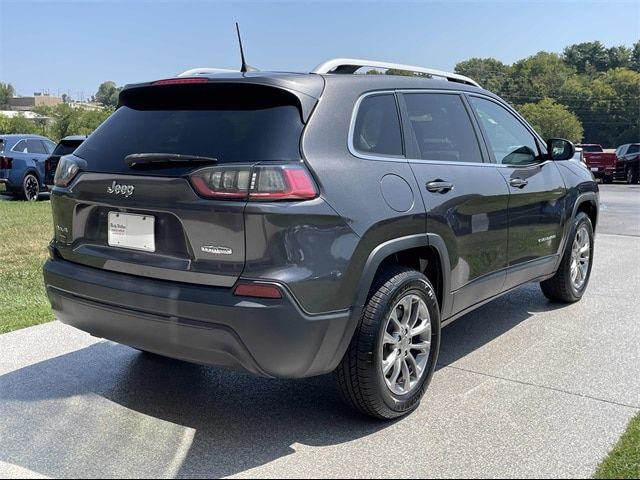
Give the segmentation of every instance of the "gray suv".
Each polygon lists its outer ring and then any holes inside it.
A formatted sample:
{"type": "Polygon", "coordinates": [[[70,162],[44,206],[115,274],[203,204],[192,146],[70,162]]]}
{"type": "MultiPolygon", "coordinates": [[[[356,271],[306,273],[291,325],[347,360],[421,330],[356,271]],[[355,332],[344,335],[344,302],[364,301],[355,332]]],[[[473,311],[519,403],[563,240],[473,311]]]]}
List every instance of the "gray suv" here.
{"type": "Polygon", "coordinates": [[[86,332],[146,351],[191,362],[240,369],[265,377],[300,378],[334,372],[346,402],[368,415],[390,420],[416,409],[433,375],[438,355],[441,328],[488,301],[529,282],[540,282],[544,294],[554,301],[573,302],[581,298],[589,282],[598,210],[598,186],[583,164],[571,160],[575,147],[564,139],[543,140],[508,104],[464,76],[416,67],[350,59],[328,61],[306,74],[266,72],[234,73],[191,71],[185,76],[128,86],[121,92],[117,110],[74,153],[60,159],[51,196],[55,234],[44,270],[47,293],[57,318],[86,332]],[[414,71],[414,76],[357,74],[368,67],[414,71]]]}

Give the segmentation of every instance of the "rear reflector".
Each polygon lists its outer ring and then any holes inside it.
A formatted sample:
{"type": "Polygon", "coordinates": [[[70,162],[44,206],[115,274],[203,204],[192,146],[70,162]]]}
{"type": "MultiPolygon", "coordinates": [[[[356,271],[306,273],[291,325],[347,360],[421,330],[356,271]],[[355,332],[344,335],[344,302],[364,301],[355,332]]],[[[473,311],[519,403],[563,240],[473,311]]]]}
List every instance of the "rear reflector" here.
{"type": "Polygon", "coordinates": [[[235,296],[243,296],[261,298],[277,299],[282,298],[282,292],[278,287],[274,285],[254,283],[238,283],[233,292],[235,296]]]}
{"type": "Polygon", "coordinates": [[[0,156],[0,169],[11,169],[12,167],[12,158],[3,156],[0,156]]]}
{"type": "Polygon", "coordinates": [[[221,166],[207,167],[197,171],[191,175],[190,179],[194,188],[199,195],[206,198],[229,199],[239,199],[257,201],[301,200],[313,199],[319,195],[314,182],[306,168],[300,164],[282,164],[280,165],[236,166],[221,166]]]}
{"type": "Polygon", "coordinates": [[[163,85],[184,84],[205,83],[209,82],[207,78],[199,77],[194,78],[191,77],[187,78],[180,78],[160,80],[152,82],[152,85],[156,86],[157,85],[163,85]]]}

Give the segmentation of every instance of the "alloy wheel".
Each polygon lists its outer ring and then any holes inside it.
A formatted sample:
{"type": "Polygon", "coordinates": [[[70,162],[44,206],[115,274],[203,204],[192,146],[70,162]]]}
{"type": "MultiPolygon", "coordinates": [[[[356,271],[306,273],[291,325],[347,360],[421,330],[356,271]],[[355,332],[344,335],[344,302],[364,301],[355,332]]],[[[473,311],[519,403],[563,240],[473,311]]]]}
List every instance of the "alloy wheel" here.
{"type": "Polygon", "coordinates": [[[587,279],[591,255],[591,244],[588,229],[584,224],[579,227],[572,245],[570,270],[571,274],[571,281],[574,289],[579,290],[583,287],[587,279]]]}
{"type": "Polygon", "coordinates": [[[431,320],[427,306],[424,300],[416,294],[407,294],[398,301],[391,311],[386,322],[382,344],[382,371],[386,384],[390,391],[396,395],[401,396],[411,393],[420,382],[426,370],[431,349],[431,320]]]}

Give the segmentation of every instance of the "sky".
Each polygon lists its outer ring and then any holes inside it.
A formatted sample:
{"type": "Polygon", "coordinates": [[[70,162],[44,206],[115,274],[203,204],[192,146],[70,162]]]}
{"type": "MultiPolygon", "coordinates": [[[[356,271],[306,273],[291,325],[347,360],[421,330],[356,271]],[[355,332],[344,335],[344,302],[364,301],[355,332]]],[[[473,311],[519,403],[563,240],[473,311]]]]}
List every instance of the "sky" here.
{"type": "Polygon", "coordinates": [[[264,70],[309,71],[316,65],[331,57],[350,57],[383,60],[452,71],[457,62],[473,57],[494,57],[508,64],[542,50],[560,53],[566,45],[598,39],[607,46],[632,44],[640,38],[640,0],[598,0],[530,1],[462,0],[412,2],[328,1],[251,2],[103,0],[61,1],[0,0],[0,81],[12,83],[20,96],[48,90],[52,95],[66,93],[76,99],[91,97],[103,81],[112,80],[119,85],[170,77],[193,67],[239,68],[240,62],[234,23],[240,22],[247,63],[264,70]]]}

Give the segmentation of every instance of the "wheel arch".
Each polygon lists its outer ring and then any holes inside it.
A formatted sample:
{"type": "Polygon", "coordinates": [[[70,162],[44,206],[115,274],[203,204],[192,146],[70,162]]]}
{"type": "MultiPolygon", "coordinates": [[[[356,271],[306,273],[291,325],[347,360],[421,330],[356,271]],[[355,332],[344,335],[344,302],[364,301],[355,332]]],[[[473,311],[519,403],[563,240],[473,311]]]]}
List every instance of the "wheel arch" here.
{"type": "Polygon", "coordinates": [[[381,244],[371,252],[366,262],[360,279],[354,304],[359,312],[366,303],[375,279],[379,272],[388,265],[399,265],[411,267],[427,276],[435,288],[442,315],[449,313],[451,300],[449,288],[450,266],[448,252],[444,240],[436,234],[417,234],[390,240],[381,244]]]}
{"type": "Polygon", "coordinates": [[[598,195],[594,192],[589,192],[580,195],[577,199],[574,206],[573,213],[571,218],[574,219],[579,212],[585,212],[591,221],[594,232],[595,232],[598,219],[599,210],[598,207],[598,195]]]}

